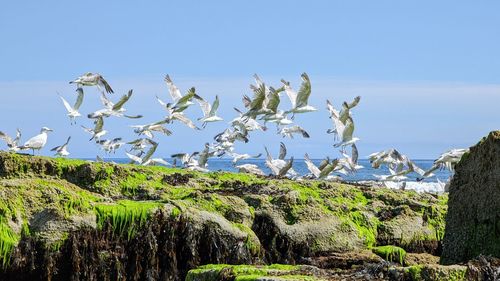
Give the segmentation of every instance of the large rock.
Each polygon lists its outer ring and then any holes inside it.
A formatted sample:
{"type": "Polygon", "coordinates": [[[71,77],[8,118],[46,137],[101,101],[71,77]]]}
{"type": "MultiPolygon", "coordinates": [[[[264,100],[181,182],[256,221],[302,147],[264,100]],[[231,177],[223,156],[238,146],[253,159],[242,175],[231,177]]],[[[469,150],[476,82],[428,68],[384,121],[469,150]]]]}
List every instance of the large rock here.
{"type": "Polygon", "coordinates": [[[465,262],[482,254],[500,257],[500,131],[493,131],[476,145],[470,149],[470,153],[464,155],[456,167],[456,172],[451,182],[448,205],[449,209],[446,218],[446,225],[441,263],[446,264],[465,262]]]}

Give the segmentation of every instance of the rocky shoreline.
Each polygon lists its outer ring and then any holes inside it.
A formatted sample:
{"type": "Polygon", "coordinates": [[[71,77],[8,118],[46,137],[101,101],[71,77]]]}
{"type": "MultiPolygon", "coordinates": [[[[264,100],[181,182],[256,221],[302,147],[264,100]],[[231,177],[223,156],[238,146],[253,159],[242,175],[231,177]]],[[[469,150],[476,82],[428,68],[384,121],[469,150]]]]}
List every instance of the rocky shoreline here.
{"type": "Polygon", "coordinates": [[[494,264],[497,260],[485,257],[460,265],[439,266],[449,196],[387,189],[310,180],[297,181],[223,172],[200,173],[171,168],[138,166],[21,155],[0,152],[0,280],[342,280],[461,280],[494,264]]]}

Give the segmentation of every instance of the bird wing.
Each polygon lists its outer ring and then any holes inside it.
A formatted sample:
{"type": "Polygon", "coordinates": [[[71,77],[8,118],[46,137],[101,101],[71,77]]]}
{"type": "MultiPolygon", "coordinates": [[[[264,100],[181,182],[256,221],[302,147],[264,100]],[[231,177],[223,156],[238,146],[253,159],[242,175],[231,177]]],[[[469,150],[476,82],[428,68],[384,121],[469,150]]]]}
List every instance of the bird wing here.
{"type": "Polygon", "coordinates": [[[356,106],[357,106],[361,98],[362,97],[359,96],[355,97],[353,101],[349,104],[347,104],[347,108],[350,109],[351,109],[356,106]]]}
{"type": "Polygon", "coordinates": [[[304,138],[310,138],[310,136],[307,132],[306,130],[301,127],[297,125],[296,126],[296,130],[301,133],[304,138]]]}
{"type": "Polygon", "coordinates": [[[0,139],[4,140],[7,144],[9,146],[14,144],[14,143],[11,137],[4,133],[5,132],[0,131],[0,139]]]}
{"type": "Polygon", "coordinates": [[[64,144],[63,146],[67,146],[68,145],[71,138],[71,136],[69,136],[67,140],[64,144]]]}
{"type": "Polygon", "coordinates": [[[16,129],[16,137],[13,141],[14,145],[18,146],[17,145],[21,137],[21,131],[18,129],[16,129]]]}
{"type": "Polygon", "coordinates": [[[169,88],[169,92],[174,102],[178,102],[182,97],[180,90],[178,88],[172,81],[168,74],[167,74],[164,79],[167,84],[169,88]]]}
{"type": "Polygon", "coordinates": [[[291,88],[290,83],[291,82],[286,81],[283,79],[281,79],[281,81],[284,85],[284,89],[292,105],[292,109],[296,107],[297,93],[291,88]]]}
{"type": "Polygon", "coordinates": [[[95,122],[95,126],[93,131],[94,133],[102,131],[104,122],[103,119],[102,115],[101,117],[98,117],[95,122]]]}
{"type": "Polygon", "coordinates": [[[319,168],[315,166],[309,157],[310,156],[306,153],[304,157],[304,160],[306,165],[308,169],[315,177],[319,177],[320,172],[321,172],[319,168]]]}
{"type": "Polygon", "coordinates": [[[133,161],[138,163],[142,163],[144,161],[141,158],[135,155],[133,155],[129,153],[126,152],[126,154],[128,157],[129,158],[133,161]]]}
{"type": "Polygon", "coordinates": [[[151,130],[155,131],[160,132],[168,136],[172,135],[172,132],[163,126],[158,126],[151,130]]]}
{"type": "Polygon", "coordinates": [[[305,72],[301,76],[303,81],[299,90],[297,94],[296,103],[296,107],[300,107],[305,106],[308,104],[308,100],[311,93],[311,84],[308,76],[305,72]]]}
{"type": "Polygon", "coordinates": [[[194,124],[192,120],[191,120],[183,114],[177,114],[175,115],[175,119],[176,119],[188,126],[190,128],[194,129],[198,129],[195,124],[194,124]]]}
{"type": "Polygon", "coordinates": [[[357,146],[353,143],[351,146],[352,153],[351,154],[351,158],[353,163],[356,164],[357,164],[359,155],[358,152],[357,146]]]}
{"type": "MultiPolygon", "coordinates": [[[[270,110],[275,113],[277,112],[280,101],[279,92],[274,89],[275,88],[270,87],[270,91],[268,103],[266,108],[270,110]]],[[[279,89],[283,89],[283,86],[282,88],[279,89]]]]}
{"type": "Polygon", "coordinates": [[[212,116],[216,115],[217,109],[218,111],[219,103],[219,99],[217,94],[215,98],[215,99],[212,105],[208,115],[211,116],[212,116]]]}
{"type": "Polygon", "coordinates": [[[345,141],[351,140],[352,138],[353,133],[354,129],[354,123],[351,118],[348,118],[345,128],[342,133],[342,140],[345,141]]]}
{"type": "Polygon", "coordinates": [[[156,97],[156,98],[160,105],[164,107],[167,107],[167,103],[166,103],[157,96],[156,97]]]}
{"type": "Polygon", "coordinates": [[[283,160],[286,157],[287,151],[285,144],[282,142],[280,142],[280,150],[278,158],[279,159],[283,160]]]}
{"type": "Polygon", "coordinates": [[[62,101],[64,106],[68,112],[74,111],[73,110],[73,109],[69,103],[68,103],[66,99],[64,99],[61,95],[60,97],[62,101]]]}
{"type": "Polygon", "coordinates": [[[287,161],[285,165],[279,170],[278,175],[278,176],[282,176],[286,175],[286,174],[292,167],[294,159],[292,156],[289,161],[287,161]]]}
{"type": "Polygon", "coordinates": [[[319,177],[320,178],[326,177],[332,172],[333,172],[338,165],[339,163],[338,159],[335,159],[327,165],[322,169],[321,170],[319,177]]]}
{"type": "Polygon", "coordinates": [[[158,146],[158,143],[155,142],[147,152],[145,156],[143,158],[143,162],[146,162],[147,161],[152,157],[156,150],[158,146]]]}
{"type": "Polygon", "coordinates": [[[328,156],[327,158],[322,160],[318,166],[318,169],[321,170],[325,168],[325,166],[327,166],[330,162],[330,160],[328,156]]]}
{"type": "Polygon", "coordinates": [[[105,107],[109,109],[114,107],[114,103],[112,102],[102,93],[100,97],[101,102],[105,107]]]}
{"type": "Polygon", "coordinates": [[[249,107],[250,110],[255,110],[253,111],[259,110],[261,109],[265,98],[265,85],[263,84],[258,87],[256,87],[252,85],[250,86],[254,93],[254,95],[249,107]]]}
{"type": "Polygon", "coordinates": [[[78,95],[75,103],[73,107],[74,110],[78,110],[80,107],[83,101],[84,95],[83,88],[79,87],[78,86],[77,91],[76,89],[78,95]]]}
{"type": "Polygon", "coordinates": [[[204,117],[208,117],[211,111],[211,105],[201,97],[198,94],[195,98],[198,103],[199,104],[204,116],[204,117]]]}
{"type": "Polygon", "coordinates": [[[245,108],[248,108],[251,104],[252,100],[246,95],[245,94],[242,98],[242,102],[243,102],[245,108]]]}
{"type": "Polygon", "coordinates": [[[133,89],[129,90],[127,94],[123,95],[120,99],[112,108],[113,111],[119,110],[130,98],[132,96],[133,90],[131,90],[133,89]]]}
{"type": "MultiPolygon", "coordinates": [[[[202,97],[196,95],[195,88],[193,87],[189,89],[185,96],[182,97],[177,101],[176,105],[183,105],[187,103],[189,101],[194,97],[196,96],[197,99],[202,97]]],[[[186,109],[188,107],[183,107],[179,109],[178,110],[178,111],[182,111],[186,109]]]]}
{"type": "Polygon", "coordinates": [[[103,85],[105,89],[106,92],[109,93],[114,93],[114,92],[108,83],[103,77],[99,75],[98,82],[99,83],[103,85]]]}

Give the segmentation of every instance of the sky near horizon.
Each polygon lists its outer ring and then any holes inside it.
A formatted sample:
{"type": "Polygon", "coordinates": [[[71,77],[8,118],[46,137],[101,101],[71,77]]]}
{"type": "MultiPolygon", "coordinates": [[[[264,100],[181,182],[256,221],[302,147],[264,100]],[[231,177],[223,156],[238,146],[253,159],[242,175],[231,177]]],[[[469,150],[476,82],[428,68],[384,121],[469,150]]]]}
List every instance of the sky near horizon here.
{"type": "MultiPolygon", "coordinates": [[[[102,155],[79,125],[91,126],[90,121],[80,117],[76,125],[71,126],[57,92],[73,103],[75,98],[74,87],[67,82],[88,71],[102,73],[117,93],[110,98],[117,99],[129,89],[134,89],[134,94],[126,107],[129,114],[144,114],[143,120],[110,120],[104,124],[111,132],[108,137],[134,138],[128,125],[157,121],[165,115],[155,99],[156,94],[165,100],[169,98],[163,76],[168,73],[183,91],[194,85],[199,93],[211,102],[216,94],[221,98],[220,114],[228,122],[235,116],[232,106],[241,107],[242,94],[251,94],[248,85],[253,82],[252,75],[257,72],[269,85],[279,86],[281,77],[291,81],[298,90],[301,72],[308,72],[312,82],[311,104],[318,108],[319,112],[298,115],[296,121],[310,132],[311,139],[284,139],[291,154],[300,159],[306,151],[314,158],[339,155],[332,147],[333,139],[324,132],[331,126],[325,107],[327,97],[339,108],[343,100],[351,100],[359,94],[363,99],[353,111],[361,158],[376,151],[393,147],[413,158],[432,159],[448,148],[471,146],[489,132],[500,128],[500,1],[185,1],[91,1],[11,1],[1,4],[0,17],[0,130],[13,135],[17,126],[23,131],[23,141],[36,134],[43,125],[55,130],[42,154],[50,156],[49,149],[62,143],[69,135],[74,136],[69,148],[72,157],[92,157],[102,155]]],[[[175,134],[169,137],[156,136],[160,142],[159,155],[165,157],[172,153],[197,150],[228,125],[226,121],[208,125],[204,131],[195,132],[180,125],[171,126],[175,134]]],[[[265,144],[275,153],[282,138],[275,135],[275,127],[270,125],[269,132],[252,134],[250,143],[236,146],[238,152],[259,153],[265,144]]],[[[98,93],[95,89],[87,88],[81,112],[85,114],[100,108],[98,93]]],[[[187,115],[195,119],[202,113],[198,108],[190,108],[187,115]]],[[[290,106],[286,96],[282,96],[282,108],[290,106]]],[[[124,157],[123,149],[115,156],[124,157]]]]}

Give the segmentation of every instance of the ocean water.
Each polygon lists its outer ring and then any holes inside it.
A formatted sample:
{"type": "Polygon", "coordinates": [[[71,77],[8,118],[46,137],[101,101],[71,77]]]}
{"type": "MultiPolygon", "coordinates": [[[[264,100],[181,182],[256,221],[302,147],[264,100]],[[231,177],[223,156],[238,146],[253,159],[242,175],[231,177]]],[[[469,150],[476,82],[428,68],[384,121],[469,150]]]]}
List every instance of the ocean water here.
{"type": "MultiPolygon", "coordinates": [[[[445,170],[436,170],[433,177],[428,178],[422,181],[416,182],[419,175],[415,173],[411,173],[407,175],[408,179],[405,180],[406,184],[406,189],[413,189],[422,192],[443,192],[444,190],[443,184],[438,183],[438,179],[443,183],[447,181],[451,175],[449,171],[445,170]]],[[[352,175],[348,175],[336,174],[346,181],[352,182],[377,181],[377,178],[373,175],[389,175],[389,171],[385,166],[375,169],[371,167],[369,160],[361,159],[358,164],[364,167],[352,175]]],[[[226,171],[237,172],[237,171],[232,164],[231,159],[221,158],[216,158],[208,160],[208,169],[212,171],[226,171]]],[[[266,173],[270,173],[270,170],[266,167],[264,159],[248,159],[237,162],[237,165],[248,163],[257,165],[259,167],[266,173]]],[[[295,159],[293,165],[294,170],[301,175],[307,175],[309,172],[303,159],[295,159]]],[[[433,160],[414,160],[416,165],[425,170],[429,169],[433,165],[433,160]]],[[[105,161],[120,163],[128,163],[131,161],[127,158],[106,158],[105,161]]],[[[400,188],[402,183],[395,183],[389,182],[384,184],[386,186],[392,188],[400,188]]],[[[314,159],[312,160],[317,166],[322,160],[320,159],[314,159]]],[[[165,159],[167,162],[172,163],[172,159],[165,159]]]]}

